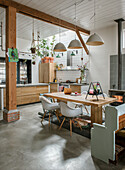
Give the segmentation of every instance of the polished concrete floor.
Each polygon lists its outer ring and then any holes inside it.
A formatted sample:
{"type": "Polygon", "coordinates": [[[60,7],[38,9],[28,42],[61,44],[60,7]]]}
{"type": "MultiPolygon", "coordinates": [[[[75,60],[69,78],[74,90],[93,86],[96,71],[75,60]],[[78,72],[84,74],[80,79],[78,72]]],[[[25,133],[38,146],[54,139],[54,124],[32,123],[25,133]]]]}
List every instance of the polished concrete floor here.
{"type": "MultiPolygon", "coordinates": [[[[48,122],[44,120],[44,127],[41,127],[40,119],[37,112],[41,111],[41,104],[34,104],[30,105],[22,106],[18,108],[21,112],[21,119],[15,122],[7,124],[0,120],[0,170],[96,170],[125,170],[125,159],[120,162],[117,166],[110,164],[109,166],[101,161],[91,157],[91,153],[90,140],[82,136],[73,133],[71,138],[68,130],[62,128],[61,131],[57,130],[57,125],[52,124],[50,129],[48,126],[48,122]]],[[[2,112],[1,114],[1,120],[2,118],[2,112]]]]}

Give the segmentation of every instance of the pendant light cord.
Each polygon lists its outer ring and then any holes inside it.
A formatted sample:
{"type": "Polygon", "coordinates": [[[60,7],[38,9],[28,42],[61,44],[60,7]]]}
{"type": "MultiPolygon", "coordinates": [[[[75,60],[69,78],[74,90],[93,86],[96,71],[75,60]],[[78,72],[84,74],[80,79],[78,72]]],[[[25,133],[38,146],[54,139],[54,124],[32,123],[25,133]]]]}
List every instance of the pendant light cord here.
{"type": "Polygon", "coordinates": [[[34,42],[34,18],[33,20],[33,28],[32,32],[33,30],[32,35],[32,42],[34,42]]]}
{"type": "Polygon", "coordinates": [[[95,0],[94,1],[94,31],[95,29],[95,14],[96,16],[95,9],[95,0]]]}
{"type": "Polygon", "coordinates": [[[65,8],[61,9],[61,11],[65,10],[75,5],[75,4],[78,5],[82,3],[82,2],[86,0],[82,0],[77,2],[76,2],[71,5],[70,5],[65,8]]]}
{"type": "Polygon", "coordinates": [[[75,5],[75,19],[74,17],[75,21],[75,40],[76,38],[76,2],[75,5]]]}
{"type": "MultiPolygon", "coordinates": [[[[60,35],[60,19],[59,22],[59,42],[61,42],[60,35]]],[[[59,11],[59,19],[60,17],[60,9],[59,11]]]]}

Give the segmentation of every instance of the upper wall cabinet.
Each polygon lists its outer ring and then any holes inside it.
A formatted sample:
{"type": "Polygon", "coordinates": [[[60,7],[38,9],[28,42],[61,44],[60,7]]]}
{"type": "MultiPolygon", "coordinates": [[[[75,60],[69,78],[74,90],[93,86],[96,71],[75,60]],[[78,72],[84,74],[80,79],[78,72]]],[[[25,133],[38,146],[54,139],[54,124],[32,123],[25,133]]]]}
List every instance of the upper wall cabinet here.
{"type": "Polygon", "coordinates": [[[39,66],[39,82],[42,83],[46,83],[53,82],[54,76],[55,78],[54,73],[54,63],[40,63],[39,66]]]}

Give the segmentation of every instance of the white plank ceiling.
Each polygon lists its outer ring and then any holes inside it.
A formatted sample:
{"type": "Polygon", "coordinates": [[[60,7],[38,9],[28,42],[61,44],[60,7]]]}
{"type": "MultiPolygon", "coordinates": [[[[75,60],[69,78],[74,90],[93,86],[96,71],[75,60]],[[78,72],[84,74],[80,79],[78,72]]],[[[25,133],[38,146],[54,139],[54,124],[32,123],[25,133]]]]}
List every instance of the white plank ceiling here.
{"type": "MultiPolygon", "coordinates": [[[[124,18],[125,20],[125,0],[95,0],[95,11],[96,15],[93,19],[92,17],[94,13],[94,0],[82,0],[84,1],[78,0],[28,0],[13,0],[15,1],[33,8],[46,13],[65,20],[75,24],[74,17],[75,10],[75,6],[70,6],[76,2],[80,2],[82,2],[77,5],[77,12],[76,10],[77,16],[77,25],[78,25],[91,31],[92,30],[94,29],[94,20],[95,18],[95,29],[109,26],[115,24],[114,20],[120,18],[124,18]]],[[[33,19],[29,17],[19,14],[17,14],[17,35],[18,37],[26,39],[31,40],[32,31],[33,19]]],[[[53,35],[59,32],[59,28],[58,27],[41,21],[35,20],[35,32],[40,31],[41,37],[47,37],[51,35],[53,35]]],[[[0,21],[3,20],[5,12],[1,7],[0,10],[0,21]]],[[[62,28],[62,32],[66,30],[62,28]]]]}

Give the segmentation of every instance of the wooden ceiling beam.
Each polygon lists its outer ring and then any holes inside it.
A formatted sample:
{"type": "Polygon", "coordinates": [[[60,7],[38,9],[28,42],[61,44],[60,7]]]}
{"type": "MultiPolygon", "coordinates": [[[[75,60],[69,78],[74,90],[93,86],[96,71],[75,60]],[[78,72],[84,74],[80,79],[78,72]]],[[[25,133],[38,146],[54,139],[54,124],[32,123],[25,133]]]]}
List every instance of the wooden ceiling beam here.
{"type": "Polygon", "coordinates": [[[82,45],[85,50],[86,54],[89,55],[89,51],[81,35],[80,34],[79,30],[77,28],[76,33],[82,45]]]}
{"type": "Polygon", "coordinates": [[[45,13],[32,8],[16,2],[11,0],[0,0],[0,6],[5,7],[6,7],[10,6],[16,8],[17,12],[20,13],[21,13],[28,16],[41,20],[55,25],[60,26],[67,29],[74,31],[76,30],[76,28],[81,32],[87,35],[91,34],[90,33],[90,31],[78,26],[75,26],[75,25],[64,20],[62,20],[58,18],[45,13]]]}

